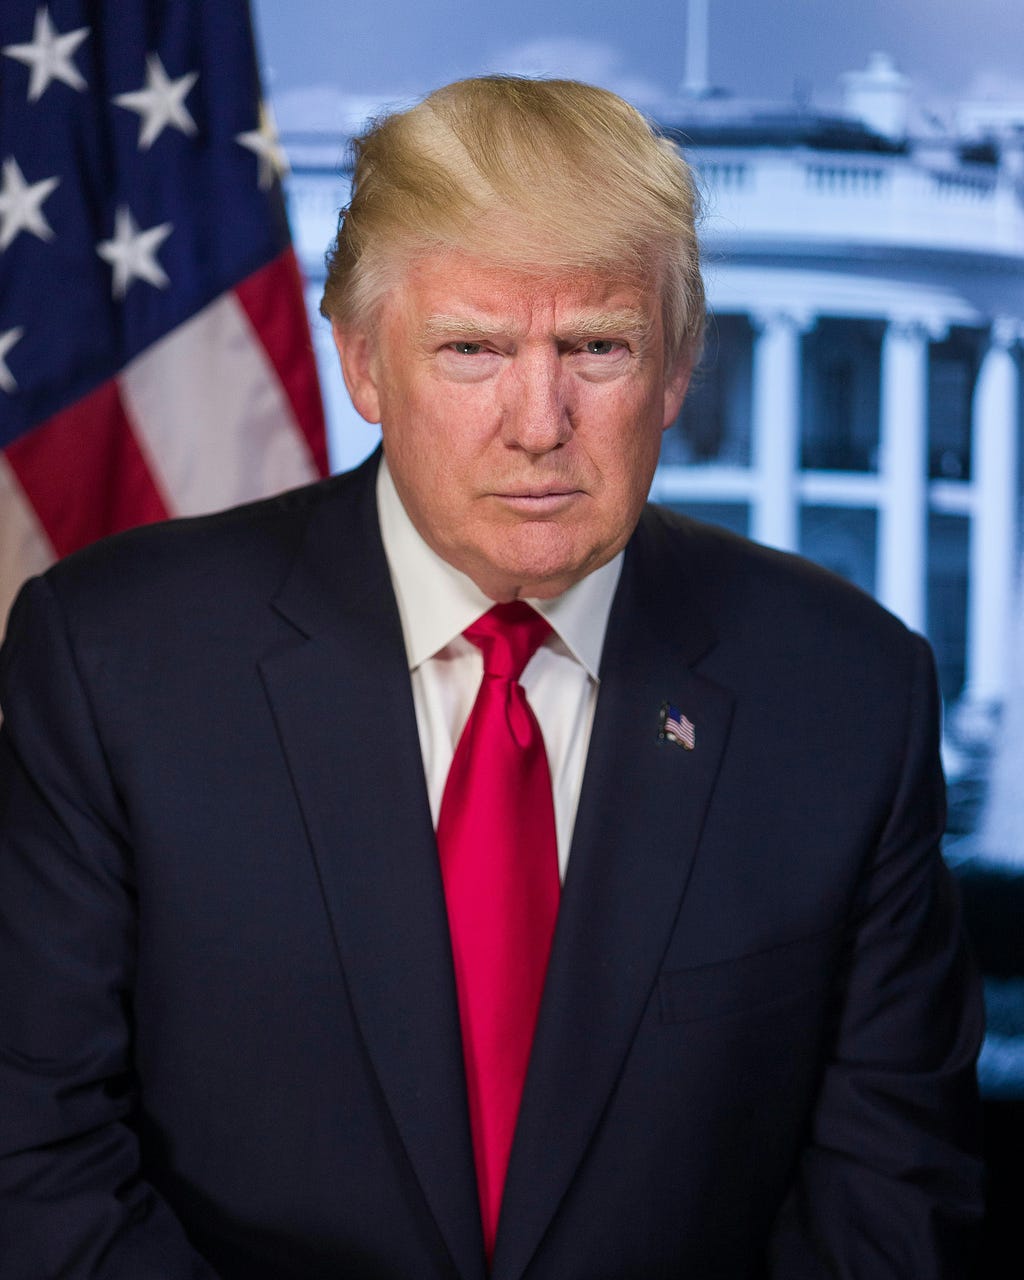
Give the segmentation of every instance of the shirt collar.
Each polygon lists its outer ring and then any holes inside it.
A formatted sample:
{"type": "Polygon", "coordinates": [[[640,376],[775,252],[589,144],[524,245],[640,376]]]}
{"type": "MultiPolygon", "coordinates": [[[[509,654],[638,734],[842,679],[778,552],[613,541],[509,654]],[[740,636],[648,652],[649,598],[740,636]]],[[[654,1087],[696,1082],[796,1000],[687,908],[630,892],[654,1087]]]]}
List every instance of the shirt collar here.
{"type": "MultiPolygon", "coordinates": [[[[377,478],[377,504],[382,540],[397,601],[410,671],[448,645],[494,604],[471,579],[436,554],[423,539],[406,513],[385,460],[382,456],[377,478]]],[[[554,599],[528,600],[548,621],[556,635],[596,681],[611,604],[622,568],[623,552],[554,599]]]]}

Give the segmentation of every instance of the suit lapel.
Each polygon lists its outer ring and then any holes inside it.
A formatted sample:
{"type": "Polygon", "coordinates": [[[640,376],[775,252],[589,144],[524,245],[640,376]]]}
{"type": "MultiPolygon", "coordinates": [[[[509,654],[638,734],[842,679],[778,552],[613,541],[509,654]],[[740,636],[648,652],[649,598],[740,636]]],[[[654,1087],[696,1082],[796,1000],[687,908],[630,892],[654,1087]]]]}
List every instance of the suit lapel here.
{"type": "Polygon", "coordinates": [[[483,1251],[465,1096],[459,1025],[444,903],[401,628],[377,525],[373,463],[352,476],[332,482],[345,492],[322,503],[311,518],[302,550],[273,607],[294,627],[294,638],[264,658],[261,670],[307,828],[334,937],[355,1014],[399,1134],[461,1276],[483,1280],[483,1251]]]}
{"type": "Polygon", "coordinates": [[[728,731],[733,701],[728,692],[696,675],[689,667],[715,640],[696,610],[683,572],[673,572],[671,545],[662,545],[663,534],[648,516],[631,542],[611,615],[602,662],[600,690],[566,882],[505,1191],[492,1280],[512,1280],[522,1274],[568,1187],[610,1095],[655,982],[685,888],[728,731]],[[697,738],[693,751],[659,739],[659,710],[667,700],[693,721],[697,738]]]}

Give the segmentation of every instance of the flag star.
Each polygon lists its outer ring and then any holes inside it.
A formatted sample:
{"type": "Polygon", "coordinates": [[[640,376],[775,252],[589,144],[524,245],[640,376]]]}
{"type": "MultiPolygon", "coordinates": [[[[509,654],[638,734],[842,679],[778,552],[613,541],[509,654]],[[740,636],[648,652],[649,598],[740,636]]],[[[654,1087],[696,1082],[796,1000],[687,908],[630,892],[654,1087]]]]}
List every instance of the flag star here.
{"type": "Polygon", "coordinates": [[[171,282],[156,258],[156,251],[173,230],[172,224],[164,223],[141,232],[127,206],[119,206],[115,216],[115,231],[112,239],[101,242],[96,246],[98,254],[113,267],[113,297],[122,300],[135,279],[141,279],[158,288],[165,288],[171,282]]]}
{"type": "Polygon", "coordinates": [[[235,139],[239,144],[253,152],[258,158],[258,181],[260,189],[269,189],[276,178],[281,178],[287,173],[289,168],[286,156],[278,137],[273,115],[267,104],[263,102],[260,109],[260,120],[258,129],[238,134],[235,139]]]}
{"type": "Polygon", "coordinates": [[[26,181],[17,161],[11,156],[4,160],[0,182],[0,251],[6,250],[20,232],[27,231],[44,240],[52,239],[55,235],[41,208],[42,204],[60,182],[59,177],[52,177],[30,185],[26,181]]]}
{"type": "Polygon", "coordinates": [[[23,327],[16,327],[5,332],[0,332],[0,390],[10,394],[17,390],[17,384],[6,363],[6,357],[9,352],[23,336],[24,332],[23,327]]]}
{"type": "Polygon", "coordinates": [[[114,103],[138,113],[140,117],[139,150],[147,150],[167,126],[173,126],[186,135],[194,135],[198,128],[183,101],[199,77],[197,72],[191,72],[173,81],[168,77],[159,55],[152,53],[147,56],[146,83],[143,89],[114,96],[114,103]]]}
{"type": "Polygon", "coordinates": [[[90,28],[82,27],[59,35],[51,21],[47,8],[43,6],[37,10],[32,42],[7,46],[2,50],[6,55],[23,63],[31,68],[28,101],[38,101],[53,80],[58,80],[76,90],[83,91],[87,86],[86,81],[72,61],[72,55],[89,34],[90,28]]]}

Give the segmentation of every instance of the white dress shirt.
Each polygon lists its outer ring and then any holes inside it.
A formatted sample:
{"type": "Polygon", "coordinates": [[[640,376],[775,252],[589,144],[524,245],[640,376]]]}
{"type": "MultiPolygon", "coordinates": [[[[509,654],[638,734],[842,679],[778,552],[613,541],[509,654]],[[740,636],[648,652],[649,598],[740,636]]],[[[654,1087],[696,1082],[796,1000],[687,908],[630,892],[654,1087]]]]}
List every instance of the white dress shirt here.
{"type": "MultiPolygon", "coordinates": [[[[436,828],[444,788],[456,745],[473,706],[483,673],[482,653],[461,632],[494,605],[470,578],[439,557],[420,536],[405,511],[383,458],[377,479],[377,500],[382,539],[398,606],[410,671],[417,724],[432,816],[436,828]]],[[[520,681],[542,730],[552,780],[560,877],[564,880],[596,703],[599,665],[611,604],[621,569],[622,553],[554,599],[529,601],[547,620],[554,631],[527,664],[520,681]]]]}

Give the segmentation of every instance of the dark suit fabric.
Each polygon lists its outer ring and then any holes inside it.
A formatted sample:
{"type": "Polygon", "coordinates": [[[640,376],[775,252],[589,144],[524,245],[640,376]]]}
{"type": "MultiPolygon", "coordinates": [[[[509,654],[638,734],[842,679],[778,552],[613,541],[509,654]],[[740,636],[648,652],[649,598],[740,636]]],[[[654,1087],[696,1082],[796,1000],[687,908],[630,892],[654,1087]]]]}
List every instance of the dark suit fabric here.
{"type": "MultiPolygon", "coordinates": [[[[372,461],[358,471],[244,510],[135,532],[70,559],[27,588],[13,614],[0,669],[0,1221],[1,1280],[485,1280],[444,905],[401,632],[377,528],[372,461]]],[[[494,1280],[924,1279],[965,1275],[962,1243],[978,1211],[973,1069],[981,1015],[949,880],[937,851],[943,816],[935,687],[927,646],[859,593],[811,566],[651,508],[630,543],[605,642],[599,699],[558,925],[509,1172],[494,1262],[494,1280]],[[668,700],[696,725],[692,752],[658,738],[659,709],[668,700]]]]}

